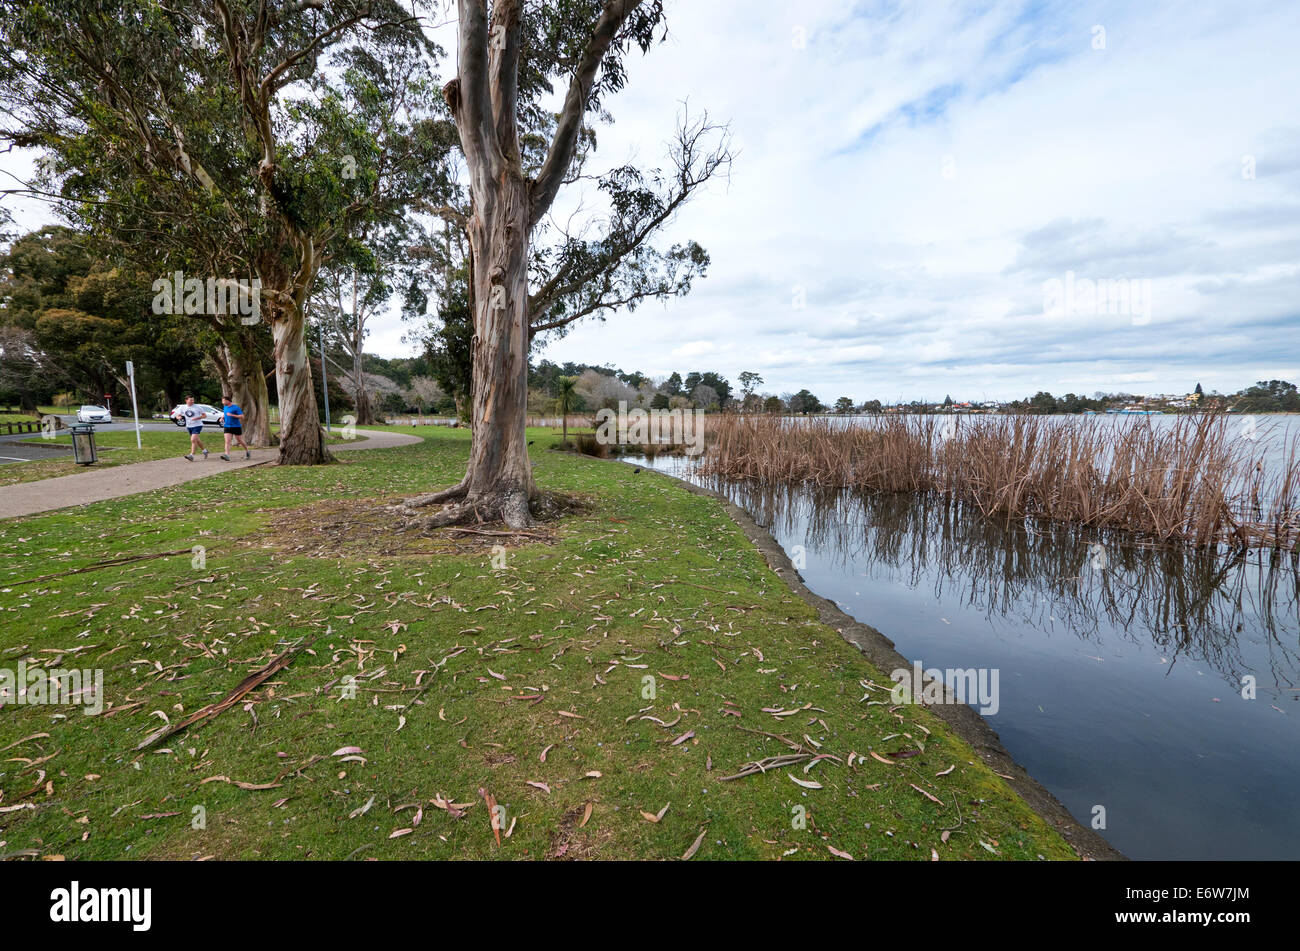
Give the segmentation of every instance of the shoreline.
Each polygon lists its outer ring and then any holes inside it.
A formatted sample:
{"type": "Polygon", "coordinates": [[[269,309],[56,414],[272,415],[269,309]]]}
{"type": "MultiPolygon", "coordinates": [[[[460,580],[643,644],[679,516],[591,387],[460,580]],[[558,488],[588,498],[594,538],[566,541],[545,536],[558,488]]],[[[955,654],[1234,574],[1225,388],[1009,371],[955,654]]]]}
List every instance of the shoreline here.
{"type": "MultiPolygon", "coordinates": [[[[1127,857],[1096,832],[1077,821],[1066,807],[1013,758],[987,720],[966,703],[926,705],[927,710],[939,718],[973,749],[983,762],[1001,776],[1029,807],[1062,836],[1083,861],[1128,861],[1127,857]]],[[[721,494],[667,473],[642,466],[643,470],[672,480],[690,492],[718,500],[762,555],[769,566],[797,596],[816,610],[820,620],[838,633],[883,672],[901,668],[912,669],[913,661],[899,653],[893,641],[877,629],[854,619],[833,603],[810,589],[775,538],[738,505],[721,494]]],[[[611,457],[601,460],[631,466],[638,464],[611,457]]]]}

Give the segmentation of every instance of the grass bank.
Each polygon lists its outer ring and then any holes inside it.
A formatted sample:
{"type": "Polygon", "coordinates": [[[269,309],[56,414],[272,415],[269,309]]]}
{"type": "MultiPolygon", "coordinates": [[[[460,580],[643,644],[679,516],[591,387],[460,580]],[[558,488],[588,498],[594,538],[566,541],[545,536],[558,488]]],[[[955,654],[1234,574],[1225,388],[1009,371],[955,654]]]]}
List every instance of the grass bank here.
{"type": "MultiPolygon", "coordinates": [[[[258,467],[96,506],[0,523],[0,669],[28,665],[103,670],[105,710],[89,717],[73,706],[5,705],[0,715],[0,855],[79,859],[302,858],[681,858],[694,848],[695,859],[1060,859],[1074,856],[1069,846],[929,710],[889,704],[889,681],[773,573],[720,503],[655,474],[569,454],[536,452],[538,482],[585,501],[585,509],[498,548],[500,536],[396,530],[395,516],[377,502],[455,482],[468,459],[469,433],[430,427],[420,445],[341,456],[338,465],[310,469],[258,467]],[[240,683],[295,646],[300,653],[222,712],[138,751],[141,741],[228,697],[240,683]],[[728,780],[754,763],[783,755],[799,761],[728,780]],[[179,550],[185,554],[100,567],[104,561],[179,550]]],[[[550,430],[537,430],[534,450],[549,442],[550,430]]]]}

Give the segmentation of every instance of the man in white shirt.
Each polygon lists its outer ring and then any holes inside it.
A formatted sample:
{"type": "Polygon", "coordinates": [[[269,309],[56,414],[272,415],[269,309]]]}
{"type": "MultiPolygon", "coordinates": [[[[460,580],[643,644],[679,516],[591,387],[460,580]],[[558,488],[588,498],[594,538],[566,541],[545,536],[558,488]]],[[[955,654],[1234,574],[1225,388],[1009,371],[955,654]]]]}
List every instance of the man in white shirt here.
{"type": "Polygon", "coordinates": [[[183,457],[188,461],[194,461],[194,455],[195,451],[201,451],[204,459],[208,457],[208,451],[203,445],[201,438],[205,416],[204,411],[194,404],[194,396],[186,396],[186,406],[182,408],[181,415],[183,419],[191,440],[190,453],[183,457]]]}

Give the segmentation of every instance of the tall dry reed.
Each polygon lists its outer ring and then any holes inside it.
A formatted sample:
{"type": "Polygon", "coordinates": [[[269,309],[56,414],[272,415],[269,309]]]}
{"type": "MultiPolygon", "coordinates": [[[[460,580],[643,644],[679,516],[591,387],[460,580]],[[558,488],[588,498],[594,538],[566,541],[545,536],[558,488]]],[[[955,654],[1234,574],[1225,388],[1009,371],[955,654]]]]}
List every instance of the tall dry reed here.
{"type": "Polygon", "coordinates": [[[1300,435],[1283,447],[1282,463],[1266,470],[1261,455],[1231,434],[1228,418],[1221,415],[1184,416],[1166,425],[1101,417],[1065,420],[1038,416],[886,416],[858,426],[835,420],[730,415],[709,420],[709,451],[700,464],[704,474],[772,485],[804,485],[875,492],[919,492],[973,505],[985,514],[1010,518],[1037,518],[1130,532],[1163,541],[1179,541],[1201,546],[1225,543],[1238,547],[1295,548],[1300,545],[1300,435]]]}

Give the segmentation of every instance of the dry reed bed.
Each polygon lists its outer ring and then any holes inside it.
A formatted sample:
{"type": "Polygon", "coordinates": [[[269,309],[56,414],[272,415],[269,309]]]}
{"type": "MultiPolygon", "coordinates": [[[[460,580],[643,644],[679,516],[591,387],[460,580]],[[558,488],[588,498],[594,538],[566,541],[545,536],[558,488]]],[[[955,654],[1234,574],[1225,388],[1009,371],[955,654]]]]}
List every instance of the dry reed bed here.
{"type": "Polygon", "coordinates": [[[1237,547],[1300,548],[1300,436],[1283,447],[1282,462],[1266,469],[1257,448],[1232,434],[1227,416],[1184,416],[1166,425],[1101,417],[1065,420],[1034,416],[969,417],[887,416],[865,425],[847,425],[835,420],[730,415],[709,420],[709,451],[700,464],[703,474],[772,485],[804,485],[877,492],[919,492],[973,505],[987,515],[1009,518],[1038,518],[1133,533],[1163,541],[1177,541],[1199,546],[1227,544],[1237,547]]]}

